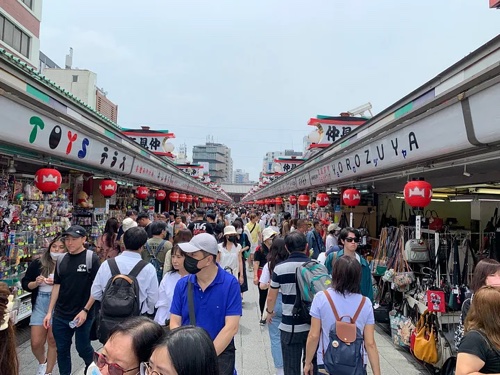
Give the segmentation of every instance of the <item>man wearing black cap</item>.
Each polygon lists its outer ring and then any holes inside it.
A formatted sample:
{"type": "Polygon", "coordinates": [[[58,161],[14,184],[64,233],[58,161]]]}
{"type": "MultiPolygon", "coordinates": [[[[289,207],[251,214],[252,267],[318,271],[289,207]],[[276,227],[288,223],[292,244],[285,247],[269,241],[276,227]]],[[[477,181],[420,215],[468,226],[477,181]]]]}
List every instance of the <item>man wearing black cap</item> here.
{"type": "Polygon", "coordinates": [[[60,375],[68,375],[72,374],[71,363],[71,347],[73,335],[75,335],[75,344],[78,352],[87,367],[92,363],[94,351],[90,343],[90,332],[94,318],[94,312],[92,308],[94,300],[90,296],[90,290],[100,264],[98,256],[93,252],[84,248],[87,237],[87,233],[83,227],[74,224],[63,233],[65,245],[68,251],[64,256],[58,259],[54,276],[54,283],[48,312],[44,320],[44,326],[47,330],[52,324],[53,335],[56,341],[58,366],[60,375]],[[70,322],[74,322],[74,327],[70,326],[70,322]]]}

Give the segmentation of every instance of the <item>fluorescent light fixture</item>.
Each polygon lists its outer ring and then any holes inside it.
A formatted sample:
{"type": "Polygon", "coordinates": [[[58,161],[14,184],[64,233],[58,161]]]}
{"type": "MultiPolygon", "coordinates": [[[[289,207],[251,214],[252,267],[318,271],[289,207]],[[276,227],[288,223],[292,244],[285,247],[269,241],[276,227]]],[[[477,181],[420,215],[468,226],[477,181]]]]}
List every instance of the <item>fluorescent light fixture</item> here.
{"type": "Polygon", "coordinates": [[[500,189],[486,188],[477,188],[476,190],[475,188],[475,193],[480,194],[487,194],[500,195],[500,189]]]}
{"type": "Polygon", "coordinates": [[[449,194],[445,193],[434,193],[433,191],[432,197],[435,198],[446,198],[444,199],[448,198],[449,194]]]}
{"type": "Polygon", "coordinates": [[[445,199],[436,199],[432,198],[431,201],[436,202],[445,202],[445,199]]]}
{"type": "Polygon", "coordinates": [[[479,198],[478,201],[481,202],[500,202],[500,197],[499,199],[487,198],[479,198]]]}
{"type": "Polygon", "coordinates": [[[450,202],[457,203],[472,202],[474,199],[471,197],[451,197],[449,198],[450,202]]]}

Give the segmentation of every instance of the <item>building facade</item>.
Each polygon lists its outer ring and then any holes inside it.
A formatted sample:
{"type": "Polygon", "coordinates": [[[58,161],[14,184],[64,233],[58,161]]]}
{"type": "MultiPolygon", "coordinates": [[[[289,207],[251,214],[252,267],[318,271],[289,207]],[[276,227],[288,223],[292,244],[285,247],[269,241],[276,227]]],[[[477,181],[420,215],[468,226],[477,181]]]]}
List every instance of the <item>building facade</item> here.
{"type": "Polygon", "coordinates": [[[232,182],[233,176],[233,162],[231,156],[231,150],[225,145],[218,143],[208,142],[204,145],[198,145],[193,147],[193,163],[209,163],[210,180],[217,183],[227,182],[226,183],[232,182]]]}
{"type": "Polygon", "coordinates": [[[283,157],[291,157],[293,156],[300,157],[302,156],[302,152],[291,150],[283,150],[285,151],[281,151],[267,152],[263,160],[263,164],[262,173],[264,174],[273,173],[275,172],[274,167],[274,161],[276,158],[283,157]]]}
{"type": "Polygon", "coordinates": [[[20,58],[35,68],[39,68],[40,32],[40,27],[42,11],[42,0],[0,0],[0,47],[20,58]]]}
{"type": "Polygon", "coordinates": [[[234,172],[234,179],[233,179],[235,184],[246,184],[250,183],[249,173],[248,173],[241,169],[236,169],[234,172]]]}
{"type": "Polygon", "coordinates": [[[118,106],[112,102],[106,97],[107,93],[97,87],[97,74],[89,70],[65,68],[67,69],[51,68],[47,67],[44,68],[43,73],[46,77],[55,82],[60,86],[70,92],[75,96],[83,101],[100,113],[116,123],[118,122],[118,106]]]}

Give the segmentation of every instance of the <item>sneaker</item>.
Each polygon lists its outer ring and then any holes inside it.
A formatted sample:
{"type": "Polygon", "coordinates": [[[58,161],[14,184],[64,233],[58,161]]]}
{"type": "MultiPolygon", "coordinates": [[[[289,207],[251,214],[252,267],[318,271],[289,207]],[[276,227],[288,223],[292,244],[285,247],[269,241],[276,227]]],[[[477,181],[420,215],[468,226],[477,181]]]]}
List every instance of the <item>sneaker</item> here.
{"type": "Polygon", "coordinates": [[[266,320],[265,319],[261,319],[260,321],[260,325],[263,326],[266,324],[266,320]]]}
{"type": "Polygon", "coordinates": [[[46,362],[42,364],[39,364],[37,372],[37,375],[45,375],[46,367],[47,367],[47,363],[46,362]]]}

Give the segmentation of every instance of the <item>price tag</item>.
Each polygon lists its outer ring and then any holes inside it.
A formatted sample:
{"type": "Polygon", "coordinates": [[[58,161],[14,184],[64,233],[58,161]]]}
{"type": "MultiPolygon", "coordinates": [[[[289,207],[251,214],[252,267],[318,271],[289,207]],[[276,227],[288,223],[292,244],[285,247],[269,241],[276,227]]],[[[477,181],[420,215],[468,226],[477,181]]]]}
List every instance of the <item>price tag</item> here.
{"type": "Polygon", "coordinates": [[[416,225],[415,223],[416,228],[415,233],[416,239],[421,239],[421,215],[416,215],[416,225]]]}

